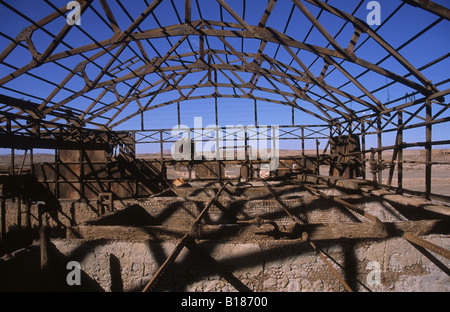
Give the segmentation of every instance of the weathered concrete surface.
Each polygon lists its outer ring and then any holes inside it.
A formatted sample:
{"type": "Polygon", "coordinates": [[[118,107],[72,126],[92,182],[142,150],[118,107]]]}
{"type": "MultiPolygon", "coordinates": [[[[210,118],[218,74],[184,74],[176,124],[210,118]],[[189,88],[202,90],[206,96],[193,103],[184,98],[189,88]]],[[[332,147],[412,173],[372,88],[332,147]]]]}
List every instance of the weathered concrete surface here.
{"type": "MultiPolygon", "coordinates": [[[[354,290],[365,291],[450,291],[450,277],[442,271],[413,246],[400,237],[386,240],[357,243],[337,243],[317,244],[340,265],[332,264],[347,280],[354,290]],[[348,274],[342,273],[342,267],[348,274]]],[[[266,244],[262,243],[234,244],[200,242],[199,246],[219,262],[224,265],[244,284],[254,291],[345,291],[342,286],[331,272],[306,243],[266,244]]],[[[74,249],[84,248],[82,241],[72,240],[55,240],[54,245],[69,259],[79,261],[83,270],[96,281],[107,292],[118,285],[111,285],[111,274],[116,274],[112,270],[119,270],[122,283],[121,288],[125,291],[137,291],[143,288],[175,246],[177,242],[147,243],[109,242],[95,246],[91,245],[83,257],[72,256],[74,249]],[[119,265],[111,266],[113,257],[119,265]]],[[[192,252],[185,248],[179,256],[174,265],[166,274],[156,290],[201,291],[235,291],[234,287],[221,277],[214,269],[197,260],[192,252]]],[[[441,235],[427,235],[427,240],[445,248],[450,249],[448,237],[441,235]]],[[[439,256],[435,256],[446,266],[450,267],[450,261],[439,256]]]]}
{"type": "MultiPolygon", "coordinates": [[[[255,182],[255,187],[240,187],[230,186],[219,196],[218,205],[213,205],[205,217],[206,221],[211,224],[231,223],[237,220],[247,220],[257,216],[283,223],[290,222],[289,218],[278,203],[265,188],[255,182]]],[[[173,224],[190,225],[215,193],[215,187],[208,188],[196,187],[178,188],[181,196],[159,197],[140,199],[114,200],[114,208],[115,212],[131,206],[141,207],[148,215],[147,220],[154,218],[145,225],[162,225],[173,224]]],[[[346,210],[336,204],[313,195],[295,185],[274,185],[274,191],[281,197],[282,201],[288,209],[306,223],[318,223],[368,221],[357,214],[346,210]]],[[[412,208],[410,204],[416,199],[404,197],[408,204],[393,207],[394,203],[390,203],[382,197],[373,196],[347,195],[334,188],[321,186],[321,190],[328,195],[339,196],[347,201],[387,222],[405,220],[404,216],[397,212],[399,208],[403,209],[402,213],[410,214],[421,209],[412,208]]],[[[64,232],[67,227],[84,223],[99,218],[97,201],[59,201],[48,208],[50,218],[49,227],[56,229],[60,229],[64,232]]],[[[16,203],[8,199],[6,203],[6,232],[25,226],[26,220],[26,208],[24,203],[21,204],[21,213],[19,217],[16,203]]],[[[31,204],[30,209],[31,227],[39,227],[41,218],[38,209],[38,204],[31,204]]],[[[435,204],[427,201],[427,207],[435,204]]],[[[420,218],[430,219],[429,217],[420,215],[420,218]]]]}
{"type": "MultiPolygon", "coordinates": [[[[141,291],[176,245],[177,241],[153,242],[134,242],[98,240],[90,241],[71,239],[56,239],[51,241],[58,257],[59,274],[52,274],[54,286],[49,289],[96,291],[141,291]],[[82,271],[81,286],[67,286],[66,277],[69,272],[65,267],[69,261],[79,261],[82,271]]],[[[266,242],[239,244],[204,241],[196,242],[202,251],[210,255],[245,285],[254,291],[311,292],[331,292],[344,291],[343,287],[325,264],[306,242],[266,242]]],[[[350,241],[319,242],[315,244],[327,253],[334,268],[341,273],[351,287],[356,291],[395,291],[400,292],[421,291],[450,291],[450,277],[412,245],[400,237],[382,240],[374,240],[355,243],[350,241]]],[[[155,290],[162,291],[236,291],[235,287],[222,277],[214,266],[210,266],[185,247],[173,265],[165,274],[155,290]]],[[[39,245],[0,259],[0,290],[42,290],[39,262],[39,245]]],[[[423,238],[442,247],[450,249],[448,235],[433,235],[423,236],[423,238]]],[[[437,255],[433,255],[448,268],[450,261],[437,255]]]]}
{"type": "MultiPolygon", "coordinates": [[[[101,239],[84,240],[78,239],[52,239],[58,259],[58,274],[54,274],[52,283],[67,290],[141,291],[177,244],[177,240],[151,241],[125,241],[125,237],[115,240],[101,239]],[[83,273],[81,286],[68,286],[66,282],[67,271],[65,265],[70,261],[79,261],[83,273]]],[[[445,273],[410,243],[401,238],[377,239],[370,238],[356,241],[321,241],[316,243],[333,259],[329,261],[342,274],[353,289],[359,291],[450,291],[449,260],[435,255],[447,268],[445,273]]],[[[198,241],[199,247],[223,265],[240,281],[254,291],[344,291],[343,287],[329,269],[306,242],[257,241],[231,242],[217,241],[198,241]]],[[[200,190],[186,189],[185,194],[189,200],[179,197],[157,197],[144,200],[115,201],[115,210],[125,212],[113,218],[106,218],[90,224],[139,226],[158,225],[173,227],[190,226],[207,202],[206,198],[199,195],[200,190]],[[126,214],[126,208],[134,207],[131,214],[126,214]]],[[[208,224],[224,224],[261,217],[276,221],[280,224],[291,222],[278,202],[267,193],[249,189],[244,191],[244,197],[253,197],[239,200],[232,193],[219,198],[219,204],[212,206],[203,220],[208,224]]],[[[234,291],[235,287],[222,277],[217,270],[195,257],[194,253],[185,248],[163,278],[156,290],[163,291],[234,291]]],[[[302,194],[294,188],[287,187],[278,189],[283,193],[282,203],[296,216],[308,223],[341,223],[367,221],[362,217],[317,196],[302,194]]],[[[39,272],[39,248],[33,248],[0,260],[0,290],[23,289],[39,290],[42,282],[39,272]]],[[[64,228],[97,219],[96,202],[61,202],[61,207],[50,214],[49,226],[64,228]]],[[[410,208],[406,206],[401,211],[377,197],[368,198],[358,195],[346,195],[346,200],[386,222],[406,221],[410,208]]],[[[450,235],[433,234],[422,237],[442,247],[450,250],[450,235]]],[[[12,203],[7,209],[11,222],[7,222],[8,226],[13,226],[17,216],[12,203]]],[[[39,224],[37,206],[31,208],[33,226],[39,224]]],[[[329,195],[342,195],[341,191],[331,188],[322,188],[329,195]]]]}

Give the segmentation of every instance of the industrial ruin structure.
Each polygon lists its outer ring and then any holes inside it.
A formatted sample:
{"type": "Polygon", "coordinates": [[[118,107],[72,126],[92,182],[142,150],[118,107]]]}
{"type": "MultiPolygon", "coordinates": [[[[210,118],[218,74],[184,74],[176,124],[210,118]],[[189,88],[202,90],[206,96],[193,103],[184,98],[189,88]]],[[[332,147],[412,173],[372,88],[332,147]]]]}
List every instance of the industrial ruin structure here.
{"type": "Polygon", "coordinates": [[[381,1],[293,0],[138,0],[95,0],[61,1],[46,0],[27,3],[1,1],[0,58],[0,147],[10,162],[2,166],[0,180],[0,290],[173,291],[450,291],[450,186],[449,125],[449,9],[435,1],[409,0],[381,1]],[[191,126],[194,119],[185,115],[190,105],[196,105],[195,118],[210,112],[212,126],[191,126]],[[413,168],[421,185],[410,189],[405,181],[413,168]],[[170,122],[158,128],[158,111],[163,111],[170,122]],[[52,154],[51,160],[37,160],[43,149],[52,154]],[[208,143],[211,157],[198,154],[208,143]],[[234,120],[223,117],[232,110],[238,114],[234,120]],[[409,151],[418,151],[415,159],[406,158],[409,151]],[[79,268],[82,279],[71,279],[79,268]],[[230,130],[227,124],[243,125],[230,130]],[[437,177],[444,181],[438,189],[437,177]]]}

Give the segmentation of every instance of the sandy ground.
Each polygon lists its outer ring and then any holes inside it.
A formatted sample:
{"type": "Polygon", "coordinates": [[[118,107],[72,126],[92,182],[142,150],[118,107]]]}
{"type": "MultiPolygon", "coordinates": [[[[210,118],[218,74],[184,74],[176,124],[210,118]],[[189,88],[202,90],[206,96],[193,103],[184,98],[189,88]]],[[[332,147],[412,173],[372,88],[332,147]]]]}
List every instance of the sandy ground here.
{"type": "MultiPolygon", "coordinates": [[[[432,161],[445,164],[433,164],[432,169],[432,193],[450,196],[450,150],[433,150],[432,161]]],[[[405,163],[403,173],[403,188],[418,191],[425,191],[425,165],[416,163],[405,163]]],[[[425,157],[424,150],[419,150],[405,150],[403,157],[405,161],[425,162],[425,157]]],[[[50,154],[34,154],[34,163],[54,162],[54,155],[50,154]]],[[[168,170],[168,179],[175,179],[180,177],[185,179],[188,178],[188,171],[184,170],[176,171],[168,170]]],[[[0,168],[7,173],[11,158],[9,154],[0,154],[0,168]]],[[[231,166],[226,168],[226,175],[236,177],[239,175],[239,166],[231,166]]],[[[300,151],[281,150],[279,156],[290,156],[299,155],[300,151]]],[[[23,155],[15,155],[15,167],[19,168],[22,163],[23,155]]],[[[139,158],[159,158],[159,153],[149,154],[138,155],[139,158]]],[[[392,152],[384,152],[382,156],[384,161],[389,162],[392,158],[392,152]]],[[[386,184],[389,173],[389,168],[383,171],[383,183],[386,184]]],[[[329,171],[328,166],[322,166],[320,172],[323,175],[328,175],[329,171]]],[[[395,169],[392,184],[393,186],[397,186],[397,171],[395,169]]],[[[24,164],[24,168],[29,168],[29,159],[28,156],[24,164]]],[[[316,155],[316,151],[306,151],[306,155],[316,155]]],[[[367,170],[366,175],[367,179],[372,179],[371,172],[367,170]]],[[[164,156],[170,157],[170,154],[164,156]]],[[[370,154],[365,157],[369,158],[370,154]]]]}

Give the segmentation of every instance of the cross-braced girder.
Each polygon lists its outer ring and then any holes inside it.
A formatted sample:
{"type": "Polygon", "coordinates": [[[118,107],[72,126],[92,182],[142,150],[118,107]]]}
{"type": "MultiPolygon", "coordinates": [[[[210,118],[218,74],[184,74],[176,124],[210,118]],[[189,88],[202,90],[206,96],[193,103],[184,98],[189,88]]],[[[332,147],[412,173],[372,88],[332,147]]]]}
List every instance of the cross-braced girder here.
{"type": "MultiPolygon", "coordinates": [[[[9,101],[2,107],[5,112],[56,121],[76,122],[82,126],[112,129],[143,113],[168,104],[207,98],[244,98],[291,106],[329,125],[334,119],[354,120],[361,111],[382,115],[392,110],[383,103],[378,91],[394,84],[403,86],[407,93],[416,93],[425,98],[440,94],[437,86],[369,25],[355,14],[362,7],[363,1],[350,9],[338,3],[317,0],[267,1],[262,9],[249,14],[250,2],[218,0],[214,2],[190,1],[166,1],[158,0],[131,5],[116,1],[79,1],[80,25],[67,23],[66,17],[71,11],[67,6],[59,8],[47,0],[41,4],[54,11],[38,20],[31,19],[12,4],[2,3],[3,9],[13,12],[16,18],[24,18],[31,24],[18,33],[2,30],[2,37],[9,41],[0,54],[2,69],[0,87],[11,97],[30,96],[34,109],[9,101]],[[368,41],[375,48],[380,49],[397,62],[393,69],[371,60],[357,50],[368,41]],[[46,85],[48,92],[40,91],[32,94],[16,86],[26,79],[36,79],[46,85]],[[385,85],[375,89],[362,81],[365,75],[386,80],[385,85]],[[299,27],[298,23],[310,30],[303,39],[287,28],[299,27]],[[337,34],[322,15],[342,26],[337,34]],[[27,64],[27,58],[15,59],[15,53],[27,54],[31,59],[27,64]],[[49,44],[39,42],[43,34],[52,38],[49,44]],[[312,31],[321,40],[308,40],[312,31]],[[363,73],[355,75],[354,67],[363,73]],[[46,75],[45,68],[55,73],[46,75]]],[[[446,24],[444,8],[437,12],[435,5],[430,12],[420,11],[436,18],[427,30],[442,22],[446,24]]],[[[388,19],[395,19],[397,11],[406,5],[400,1],[388,19]]],[[[442,95],[435,99],[443,101],[442,95]]]]}

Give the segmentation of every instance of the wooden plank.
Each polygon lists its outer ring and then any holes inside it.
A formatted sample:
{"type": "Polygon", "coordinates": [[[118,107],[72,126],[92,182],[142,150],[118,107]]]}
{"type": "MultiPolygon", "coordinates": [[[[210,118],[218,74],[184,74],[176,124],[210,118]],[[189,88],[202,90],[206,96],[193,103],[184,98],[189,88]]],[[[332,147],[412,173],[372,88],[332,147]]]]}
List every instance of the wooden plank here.
{"type": "Polygon", "coordinates": [[[190,23],[191,21],[191,0],[185,0],[185,23],[190,23]]]}
{"type": "Polygon", "coordinates": [[[344,50],[328,32],[320,23],[309,10],[305,7],[303,3],[298,0],[293,0],[294,3],[300,10],[310,21],[319,31],[327,40],[340,54],[344,55],[350,60],[355,57],[348,51],[344,50]]]}
{"type": "Polygon", "coordinates": [[[301,181],[313,183],[317,184],[320,183],[330,186],[332,186],[350,190],[359,190],[370,195],[379,197],[385,200],[400,204],[415,209],[422,209],[445,215],[450,216],[450,207],[440,203],[431,201],[418,196],[407,196],[391,192],[380,188],[374,187],[374,183],[368,180],[350,179],[346,179],[334,177],[311,175],[299,175],[298,178],[301,181]]]}
{"type": "Polygon", "coordinates": [[[116,20],[114,15],[111,10],[106,0],[100,0],[100,5],[101,3],[102,8],[107,16],[108,19],[112,28],[115,33],[119,33],[121,31],[116,20]]]}
{"type": "Polygon", "coordinates": [[[308,2],[318,7],[326,10],[331,13],[352,23],[356,27],[365,32],[389,53],[402,65],[426,87],[421,89],[420,93],[421,92],[425,95],[429,94],[431,90],[436,91],[438,90],[432,85],[430,81],[425,78],[419,70],[418,70],[411,64],[399,53],[391,46],[385,41],[374,31],[365,23],[359,19],[330,5],[319,0],[305,0],[308,2]],[[430,90],[427,90],[428,87],[430,90]]]}
{"type": "Polygon", "coordinates": [[[77,142],[42,138],[25,136],[19,135],[12,135],[0,133],[0,147],[5,148],[9,148],[22,149],[24,150],[32,148],[53,149],[77,150],[81,149],[104,150],[109,150],[109,145],[105,143],[77,142]]]}
{"type": "MultiPolygon", "coordinates": [[[[383,222],[386,232],[381,232],[374,223],[335,223],[313,224],[288,224],[278,233],[274,231],[274,227],[269,224],[264,224],[258,227],[240,224],[202,225],[197,225],[196,239],[213,239],[241,242],[269,240],[285,241],[302,240],[302,233],[307,232],[312,240],[351,239],[374,239],[396,237],[401,237],[405,232],[420,236],[432,234],[450,234],[449,222],[442,220],[422,220],[416,221],[383,222]]],[[[190,231],[191,227],[143,226],[138,227],[130,226],[114,226],[110,225],[104,226],[82,225],[69,227],[67,231],[67,237],[71,239],[84,239],[89,240],[104,239],[128,241],[145,241],[178,240],[190,231]]]]}
{"type": "Polygon", "coordinates": [[[450,9],[446,8],[445,6],[441,5],[429,0],[401,0],[411,5],[421,7],[421,8],[448,20],[450,20],[450,9]]]}

